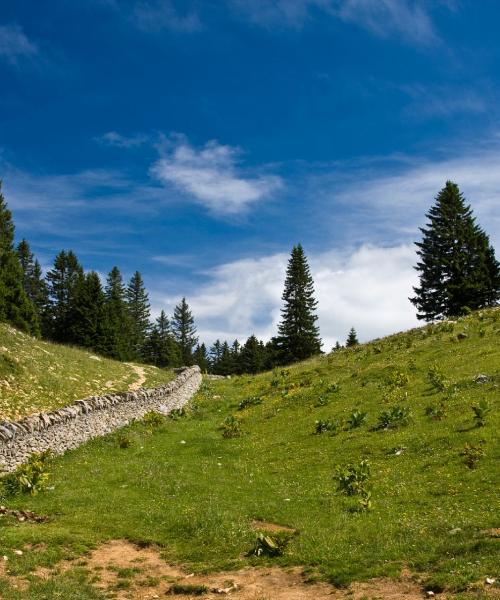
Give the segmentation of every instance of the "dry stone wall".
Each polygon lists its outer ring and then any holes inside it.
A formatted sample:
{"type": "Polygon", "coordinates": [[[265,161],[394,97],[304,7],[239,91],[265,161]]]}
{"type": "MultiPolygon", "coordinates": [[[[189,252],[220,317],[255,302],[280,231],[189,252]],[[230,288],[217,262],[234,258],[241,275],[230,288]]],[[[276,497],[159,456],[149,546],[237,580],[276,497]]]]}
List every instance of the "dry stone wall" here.
{"type": "Polygon", "coordinates": [[[92,397],[77,401],[72,405],[52,412],[33,415],[18,421],[0,421],[0,469],[11,471],[24,462],[32,452],[50,449],[55,453],[61,453],[74,448],[95,437],[104,435],[126,425],[135,419],[140,419],[149,411],[159,411],[166,414],[172,410],[184,406],[199,388],[202,378],[199,367],[195,366],[181,371],[174,380],[161,387],[92,397]]]}

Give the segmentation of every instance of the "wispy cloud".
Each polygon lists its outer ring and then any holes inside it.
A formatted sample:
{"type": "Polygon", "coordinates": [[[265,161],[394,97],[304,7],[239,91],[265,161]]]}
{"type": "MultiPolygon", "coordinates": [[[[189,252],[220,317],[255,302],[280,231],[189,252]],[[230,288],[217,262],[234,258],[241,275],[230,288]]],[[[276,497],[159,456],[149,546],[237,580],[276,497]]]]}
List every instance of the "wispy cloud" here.
{"type": "Polygon", "coordinates": [[[152,168],[152,174],[165,184],[171,185],[185,194],[187,198],[203,206],[216,215],[234,215],[241,214],[252,204],[269,197],[284,185],[280,177],[273,175],[251,175],[238,164],[242,152],[237,148],[221,144],[214,140],[207,142],[203,147],[198,149],[192,146],[184,136],[175,136],[166,144],[163,157],[152,168]]]}
{"type": "Polygon", "coordinates": [[[139,2],[134,9],[131,17],[134,24],[141,30],[147,32],[157,33],[163,30],[167,30],[188,33],[198,32],[202,28],[202,24],[197,13],[193,10],[182,13],[174,6],[170,0],[153,0],[147,1],[139,2]]]}
{"type": "Polygon", "coordinates": [[[478,91],[450,86],[428,86],[418,83],[399,86],[399,90],[411,100],[404,110],[404,115],[419,119],[445,118],[463,114],[477,114],[487,112],[495,101],[491,102],[489,90],[478,91]]]}
{"type": "Polygon", "coordinates": [[[422,3],[417,3],[409,0],[254,0],[250,3],[246,0],[229,0],[232,6],[252,22],[265,27],[278,26],[301,27],[322,13],[349,23],[353,23],[379,37],[399,37],[408,42],[421,45],[431,45],[440,40],[430,15],[422,3]]]}
{"type": "Polygon", "coordinates": [[[21,28],[16,24],[10,24],[6,25],[0,25],[0,59],[4,59],[11,64],[16,64],[22,59],[31,58],[38,54],[38,48],[36,44],[29,40],[21,28]]]}
{"type": "Polygon", "coordinates": [[[133,148],[141,146],[148,142],[148,137],[143,134],[139,134],[131,136],[126,136],[114,131],[110,131],[95,139],[99,142],[106,145],[122,148],[133,148]]]}

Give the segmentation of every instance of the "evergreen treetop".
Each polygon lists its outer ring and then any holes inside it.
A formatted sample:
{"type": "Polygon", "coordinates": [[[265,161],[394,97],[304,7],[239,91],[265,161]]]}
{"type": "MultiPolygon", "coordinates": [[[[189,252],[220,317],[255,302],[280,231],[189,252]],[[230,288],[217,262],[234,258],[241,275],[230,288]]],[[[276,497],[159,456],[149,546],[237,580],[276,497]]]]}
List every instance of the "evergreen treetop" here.
{"type": "Polygon", "coordinates": [[[34,305],[30,300],[23,286],[24,275],[17,252],[14,248],[14,234],[15,230],[11,212],[9,209],[2,193],[0,180],[0,319],[35,335],[39,335],[39,322],[34,305]]]}
{"type": "Polygon", "coordinates": [[[495,257],[494,251],[485,232],[477,225],[470,206],[466,204],[463,196],[455,183],[447,181],[445,186],[439,193],[434,204],[427,214],[428,222],[427,226],[421,229],[423,236],[422,241],[417,243],[419,260],[415,268],[420,274],[420,285],[414,288],[415,296],[409,300],[418,308],[417,318],[429,321],[463,314],[468,309],[475,309],[495,305],[500,297],[500,266],[495,257]]]}
{"type": "Polygon", "coordinates": [[[181,302],[175,307],[172,323],[172,329],[176,340],[179,347],[183,364],[187,365],[191,365],[193,361],[193,350],[198,341],[194,319],[185,298],[182,298],[181,302]]]}
{"type": "MultiPolygon", "coordinates": [[[[352,347],[358,345],[359,343],[357,336],[356,330],[352,327],[349,332],[346,342],[346,347],[352,347]]],[[[338,347],[339,349],[340,347],[340,343],[338,347]]]]}
{"type": "Polygon", "coordinates": [[[305,254],[300,244],[293,248],[287,267],[284,290],[282,297],[284,304],[282,311],[282,318],[278,331],[278,341],[282,355],[282,359],[286,362],[302,360],[320,352],[321,348],[321,341],[319,335],[319,330],[316,324],[317,318],[316,313],[317,303],[314,297],[314,285],[305,254]]]}

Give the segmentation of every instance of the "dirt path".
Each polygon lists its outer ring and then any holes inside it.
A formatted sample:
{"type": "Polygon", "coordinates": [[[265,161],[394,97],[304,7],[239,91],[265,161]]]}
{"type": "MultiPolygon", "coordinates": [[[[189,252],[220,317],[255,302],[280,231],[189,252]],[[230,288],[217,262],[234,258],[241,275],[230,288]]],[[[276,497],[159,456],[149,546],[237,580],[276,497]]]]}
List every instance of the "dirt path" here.
{"type": "MultiPolygon", "coordinates": [[[[234,600],[365,600],[369,599],[400,600],[422,600],[424,593],[417,581],[409,575],[403,575],[399,580],[377,579],[352,585],[347,589],[339,590],[325,583],[306,583],[302,568],[246,567],[239,570],[204,575],[195,575],[163,561],[156,547],[139,548],[124,540],[115,540],[100,546],[83,559],[86,568],[97,577],[95,584],[100,591],[113,591],[115,600],[148,600],[171,597],[181,600],[194,600],[201,595],[204,600],[217,600],[225,597],[234,600]]],[[[56,571],[40,567],[35,574],[48,580],[56,571]]],[[[78,561],[67,561],[56,568],[60,572],[73,568],[78,561]]],[[[436,594],[436,599],[451,597],[436,594]]]]}
{"type": "Polygon", "coordinates": [[[138,379],[134,382],[129,385],[129,391],[135,391],[142,387],[146,380],[145,368],[140,366],[131,364],[129,365],[136,375],[137,375],[138,379]]]}

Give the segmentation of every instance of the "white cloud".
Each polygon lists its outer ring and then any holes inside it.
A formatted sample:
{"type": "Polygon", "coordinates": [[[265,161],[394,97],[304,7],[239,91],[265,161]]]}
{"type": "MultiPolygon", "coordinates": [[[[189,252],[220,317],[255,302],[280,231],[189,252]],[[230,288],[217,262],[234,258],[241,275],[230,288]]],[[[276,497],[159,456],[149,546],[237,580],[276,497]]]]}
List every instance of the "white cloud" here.
{"type": "Polygon", "coordinates": [[[240,149],[220,144],[216,141],[209,141],[200,150],[192,147],[184,136],[176,136],[166,146],[164,157],[153,166],[152,173],[162,182],[173,186],[184,193],[189,198],[205,207],[210,211],[219,215],[236,215],[242,213],[252,204],[270,196],[282,186],[281,178],[273,175],[248,175],[238,164],[240,149]]]}
{"type": "Polygon", "coordinates": [[[421,4],[416,3],[409,0],[338,0],[330,3],[330,10],[341,19],[345,21],[354,23],[381,37],[388,37],[392,35],[397,35],[416,43],[426,45],[439,41],[430,17],[421,4]]]}
{"type": "Polygon", "coordinates": [[[400,86],[399,89],[410,98],[410,103],[404,110],[404,115],[420,119],[425,118],[443,118],[468,113],[485,113],[495,102],[490,99],[489,90],[481,90],[480,94],[476,90],[458,88],[450,86],[429,87],[418,83],[400,86]]]}
{"type": "Polygon", "coordinates": [[[132,19],[136,26],[143,31],[157,33],[163,30],[168,30],[189,33],[198,31],[202,28],[202,24],[196,12],[190,11],[182,14],[175,8],[170,0],[157,0],[155,1],[145,1],[138,3],[133,12],[132,19]]]}
{"type": "MultiPolygon", "coordinates": [[[[417,323],[414,310],[408,299],[416,280],[416,274],[412,267],[415,261],[415,251],[410,245],[388,248],[364,246],[349,253],[332,251],[310,256],[310,263],[315,285],[320,328],[325,350],[329,350],[337,340],[344,342],[350,327],[354,325],[363,341],[411,327],[417,323]]],[[[224,264],[210,271],[210,280],[192,293],[188,298],[202,340],[211,343],[217,338],[231,340],[236,338],[243,341],[252,333],[265,340],[275,335],[280,318],[281,298],[288,255],[280,253],[256,259],[244,259],[224,264]]],[[[154,306],[172,311],[176,300],[156,292],[154,296],[154,306]]]]}
{"type": "Polygon", "coordinates": [[[28,39],[26,35],[18,25],[14,24],[8,25],[0,25],[0,57],[12,64],[16,64],[20,59],[33,57],[38,53],[38,49],[36,45],[28,39]]]}
{"type": "Polygon", "coordinates": [[[246,0],[230,0],[231,4],[242,14],[251,21],[262,26],[287,26],[299,28],[314,17],[315,13],[325,13],[340,20],[353,23],[380,37],[398,36],[407,41],[418,44],[427,45],[436,43],[438,39],[432,20],[422,5],[408,0],[254,0],[250,3],[246,0]]]}
{"type": "Polygon", "coordinates": [[[106,145],[113,146],[121,148],[132,148],[140,146],[144,144],[148,141],[148,137],[144,135],[140,134],[132,136],[125,136],[115,131],[110,131],[97,138],[97,141],[106,145]]]}

